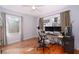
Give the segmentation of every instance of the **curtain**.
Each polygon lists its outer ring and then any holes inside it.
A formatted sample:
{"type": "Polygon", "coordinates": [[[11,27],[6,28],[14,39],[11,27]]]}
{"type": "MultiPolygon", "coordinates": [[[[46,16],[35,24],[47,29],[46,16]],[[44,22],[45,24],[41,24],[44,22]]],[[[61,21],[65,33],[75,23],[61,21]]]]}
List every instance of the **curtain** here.
{"type": "Polygon", "coordinates": [[[43,26],[44,28],[43,23],[43,18],[40,18],[39,21],[39,27],[42,31],[43,30],[43,26]]]}
{"type": "Polygon", "coordinates": [[[66,12],[61,12],[60,14],[60,18],[61,22],[62,32],[64,32],[65,27],[69,27],[70,25],[70,11],[64,11],[66,12]]]}
{"type": "Polygon", "coordinates": [[[3,24],[3,45],[7,45],[7,41],[6,32],[6,15],[5,17],[6,14],[2,12],[1,13],[2,18],[3,22],[2,20],[3,24]]]}

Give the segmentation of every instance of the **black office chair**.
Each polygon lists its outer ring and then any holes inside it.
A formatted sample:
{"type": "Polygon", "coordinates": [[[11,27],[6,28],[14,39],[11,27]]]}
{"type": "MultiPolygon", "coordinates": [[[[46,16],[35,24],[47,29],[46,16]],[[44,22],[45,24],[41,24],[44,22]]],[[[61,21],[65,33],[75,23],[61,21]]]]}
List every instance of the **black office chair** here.
{"type": "Polygon", "coordinates": [[[37,50],[39,48],[43,48],[43,54],[44,52],[44,48],[48,48],[49,49],[48,45],[51,43],[46,41],[48,41],[48,39],[44,31],[39,32],[41,33],[38,32],[39,35],[38,40],[38,45],[37,50]]]}
{"type": "Polygon", "coordinates": [[[38,39],[39,47],[43,46],[42,45],[42,36],[38,31],[38,36],[39,34],[38,39]]]}
{"type": "Polygon", "coordinates": [[[47,38],[45,33],[42,31],[38,32],[39,35],[38,38],[39,47],[45,47],[47,38]]]}

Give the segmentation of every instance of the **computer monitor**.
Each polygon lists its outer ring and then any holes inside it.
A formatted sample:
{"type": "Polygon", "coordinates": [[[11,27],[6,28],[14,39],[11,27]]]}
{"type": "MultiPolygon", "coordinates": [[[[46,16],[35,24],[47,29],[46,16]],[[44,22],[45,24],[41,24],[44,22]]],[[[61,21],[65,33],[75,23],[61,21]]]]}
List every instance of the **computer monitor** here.
{"type": "Polygon", "coordinates": [[[45,27],[45,31],[53,31],[53,27],[45,27]]]}
{"type": "Polygon", "coordinates": [[[45,27],[45,31],[61,31],[61,27],[55,26],[57,27],[45,27]]]}

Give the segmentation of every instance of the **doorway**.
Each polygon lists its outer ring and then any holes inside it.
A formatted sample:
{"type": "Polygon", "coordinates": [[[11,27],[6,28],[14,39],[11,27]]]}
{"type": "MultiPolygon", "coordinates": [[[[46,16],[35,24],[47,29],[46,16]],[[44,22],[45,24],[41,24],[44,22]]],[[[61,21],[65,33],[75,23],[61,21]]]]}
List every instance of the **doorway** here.
{"type": "Polygon", "coordinates": [[[6,16],[6,34],[7,44],[11,44],[22,40],[23,39],[22,36],[22,20],[20,16],[10,15],[11,14],[6,14],[5,18],[6,16]]]}

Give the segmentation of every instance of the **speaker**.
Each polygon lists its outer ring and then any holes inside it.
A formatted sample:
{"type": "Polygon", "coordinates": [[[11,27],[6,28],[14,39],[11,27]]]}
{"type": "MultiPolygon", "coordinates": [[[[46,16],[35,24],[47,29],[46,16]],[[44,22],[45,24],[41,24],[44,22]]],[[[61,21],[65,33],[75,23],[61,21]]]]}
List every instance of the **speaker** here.
{"type": "Polygon", "coordinates": [[[70,37],[64,37],[62,41],[63,41],[63,43],[64,51],[68,53],[73,54],[74,52],[74,37],[72,36],[68,36],[70,37]]]}
{"type": "Polygon", "coordinates": [[[67,27],[68,31],[67,35],[71,36],[72,34],[72,27],[67,27]]]}

